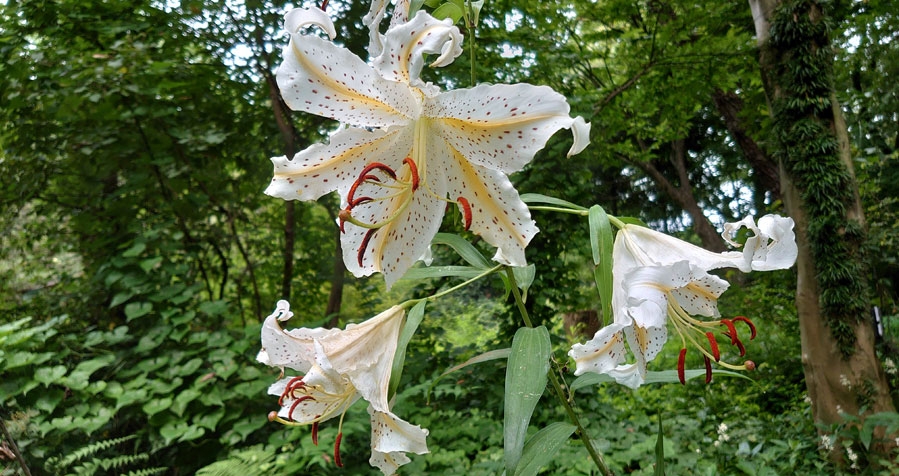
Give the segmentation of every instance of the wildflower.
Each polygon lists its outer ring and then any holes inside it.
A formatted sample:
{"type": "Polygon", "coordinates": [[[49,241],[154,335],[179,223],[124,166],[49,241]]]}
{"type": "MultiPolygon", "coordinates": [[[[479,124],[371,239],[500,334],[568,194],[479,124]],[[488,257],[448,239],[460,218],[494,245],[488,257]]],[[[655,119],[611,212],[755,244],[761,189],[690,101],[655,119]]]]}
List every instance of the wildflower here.
{"type": "Polygon", "coordinates": [[[725,442],[730,440],[728,433],[727,435],[728,426],[723,422],[718,425],[717,431],[718,435],[718,439],[725,442]]]}
{"type": "Polygon", "coordinates": [[[852,384],[848,377],[844,374],[840,374],[839,378],[840,380],[841,385],[848,388],[851,388],[852,384]]]}
{"type": "Polygon", "coordinates": [[[833,450],[834,444],[834,440],[832,436],[824,434],[820,436],[820,447],[824,449],[825,451],[829,452],[833,450]]]}
{"type": "MultiPolygon", "coordinates": [[[[317,444],[318,424],[339,416],[342,428],[343,415],[352,404],[361,398],[368,402],[372,430],[370,463],[382,470],[385,475],[393,474],[399,466],[410,461],[405,452],[428,453],[425,441],[428,431],[404,421],[390,411],[388,400],[388,386],[399,334],[405,313],[401,306],[395,306],[360,324],[350,324],[344,330],[323,328],[283,330],[278,322],[292,318],[287,301],[280,300],[274,313],[267,317],[262,327],[262,349],[257,358],[261,363],[282,368],[282,377],[285,368],[296,370],[304,375],[280,378],[269,389],[269,393],[279,396],[280,411],[271,413],[269,419],[287,425],[312,425],[312,440],[317,444]]],[[[340,442],[343,432],[339,428],[334,450],[335,463],[340,466],[340,442]]]]}
{"type": "Polygon", "coordinates": [[[749,318],[742,316],[731,318],[708,320],[696,319],[695,315],[718,318],[717,299],[730,284],[708,271],[730,266],[744,271],[786,268],[793,264],[797,254],[792,219],[773,216],[761,218],[759,227],[750,219],[725,226],[725,238],[732,243],[737,231],[744,225],[755,234],[747,240],[742,252],[714,253],[664,234],[637,225],[625,225],[619,231],[613,246],[613,290],[612,301],[613,323],[602,329],[587,343],[574,345],[568,354],[577,361],[576,376],[588,371],[609,375],[623,385],[637,389],[645,380],[646,366],[659,352],[667,339],[669,321],[684,343],[678,361],[679,378],[683,384],[688,343],[704,356],[707,382],[711,381],[711,362],[736,370],[753,370],[756,366],[751,360],[737,366],[723,361],[714,329],[723,329],[722,333],[738,350],[741,357],[745,356],[745,348],[737,326],[747,326],[752,340],[756,335],[756,328],[749,318]],[[625,365],[625,337],[636,361],[625,365]]]}
{"type": "Polygon", "coordinates": [[[588,143],[589,126],[580,117],[571,119],[566,99],[546,86],[519,85],[486,85],[444,92],[420,78],[425,54],[438,55],[432,66],[447,66],[461,53],[461,32],[449,20],[439,21],[421,11],[407,23],[394,25],[384,34],[382,51],[369,65],[347,50],[321,38],[297,32],[303,25],[319,25],[332,39],[336,34],[330,19],[319,10],[296,9],[287,14],[285,24],[292,37],[276,76],[283,98],[290,108],[341,121],[347,125],[331,135],[328,143],[314,145],[290,158],[273,157],[275,173],[266,194],[287,199],[313,200],[336,189],[340,193],[343,209],[339,215],[344,262],[357,277],[383,272],[388,288],[425,253],[449,204],[459,208],[465,227],[498,249],[493,259],[510,266],[526,266],[524,249],[539,229],[506,175],[523,168],[556,130],[572,128],[576,139],[568,155],[580,152],[588,143]]]}

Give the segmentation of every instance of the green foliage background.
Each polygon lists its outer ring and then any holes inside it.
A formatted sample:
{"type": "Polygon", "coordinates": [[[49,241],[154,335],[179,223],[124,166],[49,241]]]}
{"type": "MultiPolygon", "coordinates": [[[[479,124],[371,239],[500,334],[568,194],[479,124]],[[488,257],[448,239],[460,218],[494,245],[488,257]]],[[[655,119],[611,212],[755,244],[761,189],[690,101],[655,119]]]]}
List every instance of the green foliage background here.
{"type": "MultiPolygon", "coordinates": [[[[0,415],[35,474],[335,474],[331,454],[337,424],[322,424],[317,448],[305,428],[286,428],[265,420],[277,402],[265,392],[277,373],[256,363],[260,324],[282,294],[285,204],[262,194],[272,172],[268,157],[285,153],[266,81],[280,60],[282,3],[59,1],[5,1],[0,23],[0,415]]],[[[586,206],[598,202],[611,214],[637,216],[656,227],[696,242],[684,210],[664,194],[640,165],[648,163],[673,177],[669,159],[675,140],[687,144],[687,184],[717,224],[746,214],[778,211],[779,205],[740,154],[711,100],[714,90],[739,91],[750,132],[763,145],[772,132],[756,67],[751,18],[745,5],[710,2],[497,2],[485,4],[478,29],[477,77],[480,81],[548,83],[571,99],[573,111],[593,122],[593,145],[585,153],[564,160],[570,139],[560,133],[515,180],[520,191],[548,194],[586,206]]],[[[575,398],[589,431],[617,474],[652,474],[659,417],[669,474],[821,474],[899,471],[892,462],[869,461],[863,431],[833,427],[861,457],[857,469],[832,467],[815,432],[805,397],[790,271],[754,276],[726,275],[734,284],[722,302],[723,315],[749,314],[762,331],[749,350],[759,367],[750,380],[718,378],[711,384],[648,385],[635,392],[609,383],[577,390],[575,398]]],[[[429,430],[430,454],[414,458],[402,474],[499,474],[503,469],[503,359],[477,364],[438,378],[447,369],[485,351],[509,347],[518,320],[500,280],[476,285],[428,307],[424,322],[411,344],[394,411],[429,430]]],[[[834,31],[844,35],[833,68],[850,125],[861,191],[867,208],[874,298],[885,317],[886,338],[878,347],[894,389],[899,387],[899,312],[896,307],[897,148],[895,79],[899,68],[896,16],[888,2],[870,1],[843,7],[834,31]]],[[[600,307],[593,281],[586,219],[535,212],[541,231],[527,252],[538,273],[526,303],[536,322],[550,329],[555,358],[564,364],[569,343],[560,315],[600,307]]],[[[335,255],[334,199],[298,204],[291,299],[298,311],[295,325],[324,325],[335,255]]],[[[402,282],[388,295],[379,277],[357,280],[346,277],[338,324],[363,320],[400,298],[426,296],[457,281],[402,282]]],[[[349,411],[343,426],[343,474],[369,474],[369,419],[360,404],[349,411]]],[[[339,40],[362,55],[368,40],[360,21],[368,5],[334,1],[328,9],[337,17],[339,40]]],[[[571,440],[545,470],[546,474],[590,474],[591,464],[581,446],[571,440]]],[[[451,67],[426,73],[443,86],[465,87],[470,81],[467,51],[451,67]]],[[[319,142],[333,125],[296,115],[297,146],[319,142]]],[[[531,422],[530,433],[564,418],[562,409],[545,396],[531,422]]],[[[670,343],[652,369],[673,369],[678,349],[670,343]]],[[[438,263],[459,264],[446,247],[434,247],[438,263]]],[[[1,474],[19,474],[15,462],[0,458],[1,474]]],[[[449,214],[445,229],[460,232],[458,218],[449,214]]]]}

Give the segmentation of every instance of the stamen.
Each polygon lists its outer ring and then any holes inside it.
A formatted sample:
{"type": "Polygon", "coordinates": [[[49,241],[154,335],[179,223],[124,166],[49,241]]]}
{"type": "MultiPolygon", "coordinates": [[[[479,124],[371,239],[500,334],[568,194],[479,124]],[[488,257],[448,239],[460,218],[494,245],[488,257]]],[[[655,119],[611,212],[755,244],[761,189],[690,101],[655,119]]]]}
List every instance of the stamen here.
{"type": "Polygon", "coordinates": [[[472,210],[468,200],[460,196],[456,200],[462,210],[464,220],[465,224],[465,230],[469,230],[471,226],[472,222],[472,210]]]}
{"type": "Polygon", "coordinates": [[[275,421],[278,419],[278,415],[276,411],[271,411],[267,416],[269,422],[275,421]]]}
{"type": "Polygon", "coordinates": [[[342,438],[342,432],[339,432],[336,438],[334,448],[334,457],[335,463],[337,467],[344,467],[340,458],[340,453],[339,449],[342,438]]]}
{"type": "Polygon", "coordinates": [[[306,385],[303,381],[303,377],[297,376],[288,381],[286,385],[284,390],[279,398],[278,403],[279,406],[283,406],[283,402],[284,398],[289,396],[298,388],[302,388],[306,385]]]}
{"type": "Polygon", "coordinates": [[[288,418],[295,421],[292,415],[293,412],[298,405],[302,402],[308,400],[316,400],[310,395],[304,395],[296,400],[291,406],[288,412],[288,418]]]}
{"type": "Polygon", "coordinates": [[[312,425],[311,435],[313,444],[316,446],[318,445],[318,435],[319,421],[314,421],[312,425]]]}
{"type": "Polygon", "coordinates": [[[735,346],[738,340],[736,328],[733,323],[730,319],[721,319],[720,322],[728,327],[728,331],[723,334],[731,338],[731,344],[735,346]]]}
{"type": "Polygon", "coordinates": [[[706,372],[706,376],[705,380],[706,384],[708,384],[712,382],[712,372],[711,363],[710,359],[706,356],[704,356],[705,368],[706,372]]]}
{"type": "Polygon", "coordinates": [[[682,348],[679,355],[678,360],[677,369],[679,381],[685,386],[685,357],[687,352],[687,348],[682,348]]]}
{"type": "Polygon", "coordinates": [[[404,159],[403,163],[409,166],[412,174],[412,190],[414,191],[418,190],[420,179],[417,167],[414,162],[410,157],[404,159]]]}
{"type": "Polygon", "coordinates": [[[710,344],[712,355],[716,362],[720,361],[720,354],[717,342],[712,332],[706,332],[706,336],[710,344]]]}
{"type": "Polygon", "coordinates": [[[746,352],[746,350],[744,346],[740,340],[738,338],[735,345],[738,347],[740,354],[741,357],[745,356],[746,352]]]}
{"type": "Polygon", "coordinates": [[[752,340],[756,337],[757,331],[756,333],[756,328],[750,319],[749,319],[744,316],[738,316],[733,318],[733,321],[738,321],[746,323],[749,328],[750,328],[751,334],[750,340],[752,340]]]}
{"type": "Polygon", "coordinates": [[[363,265],[363,260],[364,254],[372,237],[377,230],[373,228],[368,230],[364,237],[360,246],[358,250],[357,257],[358,264],[361,268],[363,265]]]}
{"type": "Polygon", "coordinates": [[[327,6],[329,2],[329,0],[323,0],[323,1],[320,8],[323,11],[325,11],[327,6]]]}

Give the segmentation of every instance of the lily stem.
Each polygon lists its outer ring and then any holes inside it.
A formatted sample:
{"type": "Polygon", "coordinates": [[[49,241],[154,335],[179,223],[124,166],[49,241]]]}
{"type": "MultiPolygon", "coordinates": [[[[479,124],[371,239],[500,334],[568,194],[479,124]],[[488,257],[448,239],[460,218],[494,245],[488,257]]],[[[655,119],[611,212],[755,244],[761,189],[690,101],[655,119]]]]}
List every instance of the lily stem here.
{"type": "Polygon", "coordinates": [[[474,17],[474,12],[471,0],[468,0],[467,4],[468,6],[468,11],[465,17],[467,21],[467,27],[470,34],[470,57],[471,59],[470,64],[471,86],[472,87],[476,86],[476,27],[474,17]]]}
{"type": "MultiPolygon", "coordinates": [[[[562,371],[558,363],[555,359],[551,359],[551,364],[555,367],[548,372],[548,376],[557,398],[561,403],[572,422],[576,427],[576,432],[583,443],[588,453],[603,476],[611,476],[611,473],[606,465],[602,456],[593,446],[592,441],[580,421],[576,412],[563,389],[558,376],[562,371]]],[[[519,311],[526,326],[530,328],[534,327],[530,319],[513,273],[511,268],[506,267],[506,274],[510,282],[513,294],[519,311]]]]}

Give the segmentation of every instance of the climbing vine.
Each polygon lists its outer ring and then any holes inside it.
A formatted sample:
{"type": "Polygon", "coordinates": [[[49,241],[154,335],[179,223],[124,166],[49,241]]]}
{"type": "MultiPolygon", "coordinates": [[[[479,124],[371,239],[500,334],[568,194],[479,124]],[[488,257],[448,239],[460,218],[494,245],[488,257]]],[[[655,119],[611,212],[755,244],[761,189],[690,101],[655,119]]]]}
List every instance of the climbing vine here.
{"type": "Polygon", "coordinates": [[[796,0],[783,3],[773,17],[770,31],[771,37],[762,53],[770,56],[775,93],[771,103],[774,120],[774,136],[778,146],[775,155],[800,192],[808,218],[808,239],[816,268],[822,313],[843,355],[852,355],[855,345],[855,334],[851,328],[866,311],[864,264],[861,254],[865,233],[859,221],[847,215],[855,200],[852,174],[841,160],[839,144],[834,127],[832,52],[829,39],[830,27],[824,4],[811,0],[796,0]]]}

